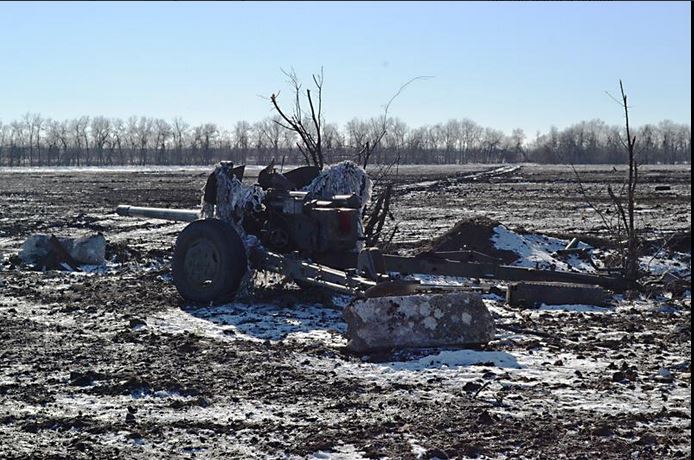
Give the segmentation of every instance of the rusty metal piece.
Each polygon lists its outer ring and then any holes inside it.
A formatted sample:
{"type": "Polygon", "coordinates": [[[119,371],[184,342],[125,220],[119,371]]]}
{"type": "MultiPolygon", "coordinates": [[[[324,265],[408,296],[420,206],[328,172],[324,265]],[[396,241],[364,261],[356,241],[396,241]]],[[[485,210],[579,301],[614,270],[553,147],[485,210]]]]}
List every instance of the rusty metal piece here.
{"type": "Polygon", "coordinates": [[[577,247],[580,242],[580,240],[579,239],[574,237],[565,247],[564,250],[569,250],[577,248],[577,247]]]}
{"type": "Polygon", "coordinates": [[[483,278],[491,278],[509,281],[530,281],[563,282],[598,285],[616,291],[620,291],[626,288],[626,284],[623,278],[579,273],[542,270],[489,263],[479,263],[463,262],[440,258],[422,258],[391,255],[383,255],[387,272],[397,272],[405,274],[430,274],[448,276],[483,278]]]}
{"type": "Polygon", "coordinates": [[[507,289],[506,300],[510,306],[533,307],[543,304],[551,305],[574,304],[606,306],[610,303],[608,294],[604,289],[596,285],[591,285],[571,283],[549,282],[519,282],[510,284],[507,289]]]}
{"type": "Polygon", "coordinates": [[[363,292],[365,298],[389,297],[392,296],[404,296],[414,294],[423,289],[423,285],[417,281],[390,280],[381,282],[363,292]]]}

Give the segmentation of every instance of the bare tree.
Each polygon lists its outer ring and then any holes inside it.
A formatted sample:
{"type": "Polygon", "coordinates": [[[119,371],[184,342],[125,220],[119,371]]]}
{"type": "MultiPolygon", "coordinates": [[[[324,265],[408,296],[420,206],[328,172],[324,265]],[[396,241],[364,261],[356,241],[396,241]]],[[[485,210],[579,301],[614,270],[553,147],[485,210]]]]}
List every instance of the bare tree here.
{"type": "Polygon", "coordinates": [[[41,154],[42,150],[41,135],[42,132],[45,128],[45,121],[40,114],[34,114],[30,116],[31,129],[30,128],[34,141],[34,145],[36,149],[37,162],[39,166],[42,165],[42,158],[41,154]]]}
{"type": "MultiPolygon", "coordinates": [[[[346,123],[346,128],[349,146],[359,151],[366,143],[369,131],[369,127],[367,123],[362,120],[355,118],[346,123]]],[[[361,158],[357,162],[362,163],[361,158]]]]}
{"type": "Polygon", "coordinates": [[[65,120],[60,122],[56,121],[51,122],[50,129],[57,142],[58,148],[56,155],[58,164],[64,164],[69,155],[70,143],[71,142],[70,135],[70,127],[68,121],[65,120]]]}
{"type": "Polygon", "coordinates": [[[135,127],[135,137],[140,156],[140,164],[145,166],[148,162],[148,149],[149,149],[153,132],[153,123],[152,119],[144,116],[141,116],[135,127]]]}
{"type": "Polygon", "coordinates": [[[479,148],[483,132],[483,128],[473,121],[467,118],[460,121],[460,140],[461,144],[460,149],[460,163],[468,162],[469,158],[470,152],[479,148]]]}
{"type": "Polygon", "coordinates": [[[156,160],[157,164],[169,164],[171,159],[166,156],[168,142],[172,135],[172,129],[168,122],[162,119],[157,119],[154,121],[155,141],[156,160]]]}
{"type": "Polygon", "coordinates": [[[87,130],[89,123],[89,117],[83,116],[72,120],[71,125],[71,132],[73,140],[73,150],[69,160],[72,164],[79,166],[81,163],[81,159],[83,154],[88,164],[89,148],[89,144],[87,134],[87,130]]]}
{"type": "Polygon", "coordinates": [[[305,92],[309,110],[305,111],[302,107],[302,84],[293,70],[289,72],[282,71],[289,78],[289,82],[293,89],[294,103],[291,113],[287,114],[280,107],[277,100],[279,93],[273,93],[270,98],[274,108],[283,120],[274,121],[286,129],[295,132],[302,141],[296,144],[307,164],[316,166],[321,169],[325,166],[322,147],[323,126],[322,103],[322,94],[324,78],[322,67],[319,75],[311,75],[317,91],[317,99],[314,104],[314,98],[311,94],[311,90],[307,88],[305,92]]]}
{"type": "MultiPolygon", "coordinates": [[[[2,123],[3,136],[0,140],[0,159],[3,165],[83,164],[133,164],[154,162],[164,164],[191,162],[205,165],[215,158],[227,158],[239,163],[251,162],[266,163],[271,158],[296,158],[297,142],[304,159],[313,164],[304,143],[295,130],[282,128],[288,123],[278,114],[252,125],[240,120],[230,132],[220,127],[205,134],[205,125],[201,125],[193,132],[181,117],[168,122],[144,117],[131,117],[126,120],[82,117],[62,121],[46,119],[38,114],[26,113],[17,120],[2,123]]],[[[582,121],[560,130],[554,127],[527,143],[523,131],[515,129],[508,135],[492,128],[484,128],[469,119],[452,119],[447,122],[410,128],[403,122],[387,115],[387,103],[383,115],[366,120],[354,119],[341,126],[320,121],[323,164],[351,158],[362,166],[378,164],[380,172],[398,169],[398,163],[444,163],[533,161],[540,163],[602,164],[627,164],[629,155],[623,141],[623,128],[608,125],[600,120],[582,121]]],[[[664,120],[660,122],[629,129],[640,138],[636,153],[640,164],[691,162],[691,130],[689,125],[664,120]]],[[[308,136],[317,139],[319,134],[308,110],[301,121],[308,136]]],[[[305,104],[306,94],[300,91],[300,102],[305,104]]]]}
{"type": "Polygon", "coordinates": [[[239,121],[235,124],[234,131],[234,143],[236,149],[241,151],[238,157],[239,163],[245,163],[249,148],[250,144],[250,137],[251,125],[246,121],[239,121]]]}
{"type": "Polygon", "coordinates": [[[293,151],[297,141],[297,135],[294,131],[286,130],[282,130],[282,134],[281,141],[283,148],[286,149],[287,153],[289,157],[293,157],[293,151]]]}
{"type": "Polygon", "coordinates": [[[33,136],[34,132],[32,120],[32,114],[26,113],[23,117],[21,122],[23,126],[22,125],[22,130],[28,138],[26,142],[28,144],[29,160],[29,166],[33,165],[33,155],[34,151],[33,136]]]}
{"type": "Polygon", "coordinates": [[[189,126],[182,118],[178,117],[173,119],[171,126],[172,128],[172,134],[176,159],[177,164],[182,164],[183,160],[183,154],[184,142],[189,126]]]}
{"type": "Polygon", "coordinates": [[[584,196],[588,205],[597,212],[604,225],[614,237],[621,253],[622,265],[625,279],[631,283],[635,283],[639,277],[639,237],[635,219],[635,211],[636,193],[639,180],[639,165],[636,158],[636,136],[632,134],[629,118],[629,109],[628,100],[621,80],[619,80],[621,99],[612,98],[622,107],[624,112],[626,141],[621,137],[617,137],[627,155],[627,175],[623,183],[622,191],[615,192],[610,183],[606,188],[612,204],[616,210],[616,222],[608,219],[605,212],[599,208],[590,200],[576,169],[572,164],[573,171],[577,178],[580,193],[584,196]]]}
{"type": "Polygon", "coordinates": [[[411,153],[412,157],[410,162],[417,164],[425,162],[424,156],[426,149],[426,145],[427,127],[418,127],[410,131],[407,141],[407,150],[411,153]]]}
{"type": "MultiPolygon", "coordinates": [[[[257,129],[259,130],[259,134],[262,138],[262,144],[267,145],[271,151],[273,158],[277,158],[279,155],[280,148],[282,141],[282,135],[284,131],[281,125],[279,116],[275,116],[275,117],[264,120],[257,125],[257,129]]],[[[265,159],[261,163],[266,164],[269,159],[265,159]]]]}
{"type": "Polygon", "coordinates": [[[622,140],[622,144],[628,154],[628,173],[626,187],[626,205],[627,209],[625,214],[623,199],[621,196],[617,196],[608,184],[608,192],[615,203],[622,218],[627,237],[627,245],[624,262],[625,272],[625,276],[628,281],[636,281],[638,277],[639,266],[638,249],[638,238],[637,229],[635,223],[635,203],[636,191],[638,183],[638,164],[635,156],[636,136],[632,136],[629,119],[629,109],[627,96],[624,90],[622,81],[620,80],[621,105],[623,106],[625,121],[626,141],[622,140]]]}
{"type": "Polygon", "coordinates": [[[199,128],[199,138],[201,142],[202,153],[202,164],[210,164],[212,159],[212,150],[211,148],[214,141],[219,134],[219,130],[216,124],[212,123],[206,123],[197,128],[196,127],[196,132],[199,128]]]}
{"type": "MultiPolygon", "coordinates": [[[[386,220],[389,219],[394,222],[395,218],[390,209],[394,186],[390,176],[393,166],[398,166],[400,162],[400,156],[398,151],[395,158],[389,163],[381,167],[373,178],[375,188],[382,182],[386,184],[371,206],[364,209],[365,219],[364,217],[365,227],[364,235],[368,246],[373,246],[383,239],[383,230],[386,220]]],[[[379,146],[391,127],[396,124],[389,117],[389,110],[392,104],[407,86],[419,79],[430,78],[425,76],[417,76],[403,84],[384,106],[384,111],[380,119],[371,121],[371,137],[360,150],[358,156],[363,161],[362,166],[366,169],[370,159],[379,146]]],[[[394,223],[393,228],[386,243],[390,243],[398,229],[398,224],[394,223]]]]}
{"type": "Polygon", "coordinates": [[[512,131],[510,138],[511,146],[517,158],[523,161],[527,161],[527,155],[525,150],[523,146],[525,139],[525,133],[523,129],[517,128],[512,131]]]}
{"type": "Polygon", "coordinates": [[[324,147],[324,157],[330,162],[334,162],[337,156],[341,154],[341,151],[344,145],[344,140],[337,125],[333,123],[327,123],[324,127],[323,141],[324,147]]]}
{"type": "Polygon", "coordinates": [[[501,144],[504,137],[503,132],[492,128],[485,128],[483,133],[483,137],[482,142],[484,153],[484,161],[488,163],[493,162],[495,155],[501,144]]]}
{"type": "MultiPolygon", "coordinates": [[[[371,129],[372,135],[361,147],[358,156],[358,161],[362,164],[365,169],[368,164],[370,159],[379,146],[382,140],[387,133],[392,122],[389,118],[389,111],[392,104],[398,97],[409,85],[418,80],[433,78],[430,76],[418,76],[409,80],[399,87],[399,88],[384,106],[383,114],[379,117],[378,121],[372,121],[371,126],[376,129],[371,129]]],[[[397,160],[399,161],[399,156],[397,160]]]]}
{"type": "Polygon", "coordinates": [[[24,124],[20,121],[13,121],[10,125],[10,145],[9,152],[10,166],[18,165],[22,164],[24,155],[24,147],[26,144],[26,133],[24,128],[24,124]]]}
{"type": "Polygon", "coordinates": [[[96,116],[91,121],[91,127],[92,145],[93,145],[97,155],[97,161],[100,165],[104,165],[104,149],[111,135],[111,124],[110,120],[102,116],[96,116]]]}
{"type": "Polygon", "coordinates": [[[444,162],[449,164],[454,162],[455,150],[461,136],[460,124],[458,120],[452,119],[442,126],[441,132],[444,150],[444,162]]]}
{"type": "Polygon", "coordinates": [[[251,139],[252,145],[255,150],[256,163],[264,164],[268,162],[268,159],[266,157],[267,143],[266,145],[267,139],[264,121],[258,121],[251,126],[251,139]]]}

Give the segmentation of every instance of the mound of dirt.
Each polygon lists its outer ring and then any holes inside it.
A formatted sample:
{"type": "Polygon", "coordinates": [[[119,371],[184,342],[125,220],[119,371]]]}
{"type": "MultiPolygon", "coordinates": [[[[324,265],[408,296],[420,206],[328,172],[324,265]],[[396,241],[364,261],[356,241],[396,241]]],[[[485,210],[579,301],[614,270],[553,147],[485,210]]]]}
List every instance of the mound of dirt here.
{"type": "Polygon", "coordinates": [[[476,251],[501,260],[504,263],[512,263],[518,259],[518,254],[512,251],[506,250],[500,250],[496,248],[492,240],[494,233],[494,229],[502,224],[495,220],[482,216],[477,216],[466,219],[460,221],[442,235],[433,239],[429,246],[422,248],[422,252],[435,252],[469,250],[476,251]]]}

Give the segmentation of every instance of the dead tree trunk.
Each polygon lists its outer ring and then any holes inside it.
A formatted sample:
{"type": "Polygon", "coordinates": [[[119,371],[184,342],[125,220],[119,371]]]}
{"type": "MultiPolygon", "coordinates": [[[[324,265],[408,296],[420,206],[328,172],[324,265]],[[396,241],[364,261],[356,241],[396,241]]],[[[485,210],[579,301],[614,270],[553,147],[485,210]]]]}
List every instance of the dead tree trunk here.
{"type": "Polygon", "coordinates": [[[620,88],[625,116],[626,138],[624,145],[627,150],[629,166],[627,189],[627,207],[628,221],[625,226],[627,231],[627,248],[625,260],[625,275],[628,280],[635,281],[638,277],[638,239],[637,230],[635,224],[635,199],[636,189],[638,182],[638,166],[635,156],[636,135],[632,137],[630,129],[627,96],[624,91],[622,82],[620,79],[620,88]]]}
{"type": "Polygon", "coordinates": [[[610,222],[603,211],[592,203],[575,167],[571,166],[577,179],[580,192],[590,207],[597,212],[605,227],[613,236],[620,250],[621,264],[625,279],[634,285],[639,277],[639,236],[635,218],[635,210],[636,192],[638,184],[638,163],[636,157],[636,136],[632,136],[629,118],[629,109],[627,96],[624,91],[622,81],[620,80],[621,101],[614,98],[624,109],[626,137],[626,143],[620,136],[620,141],[627,152],[628,158],[628,170],[622,191],[618,195],[609,183],[606,190],[616,211],[616,222],[610,222]],[[624,196],[624,188],[626,188],[626,196],[624,196]]]}

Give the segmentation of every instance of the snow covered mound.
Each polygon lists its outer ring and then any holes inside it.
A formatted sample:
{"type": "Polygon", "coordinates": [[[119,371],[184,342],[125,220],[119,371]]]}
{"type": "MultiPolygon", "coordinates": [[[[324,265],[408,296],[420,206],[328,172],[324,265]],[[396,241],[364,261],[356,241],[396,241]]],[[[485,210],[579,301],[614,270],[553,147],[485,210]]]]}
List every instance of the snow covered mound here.
{"type": "Polygon", "coordinates": [[[590,256],[592,247],[584,243],[580,243],[576,246],[577,252],[571,253],[557,253],[565,248],[568,241],[536,233],[519,233],[511,230],[499,222],[484,216],[476,216],[458,222],[442,235],[432,240],[431,244],[423,249],[423,253],[430,251],[436,252],[457,251],[465,250],[479,252],[497,259],[503,264],[547,270],[568,271],[576,271],[588,273],[592,273],[596,271],[590,256]]]}
{"type": "MultiPolygon", "coordinates": [[[[588,258],[575,254],[559,257],[555,254],[566,247],[567,241],[539,234],[520,234],[512,231],[502,225],[498,225],[494,229],[491,239],[495,249],[503,251],[511,251],[517,255],[517,259],[511,265],[548,270],[569,271],[578,271],[590,273],[597,271],[588,258]]],[[[590,249],[590,246],[584,243],[579,243],[577,249],[590,249]]]]}

